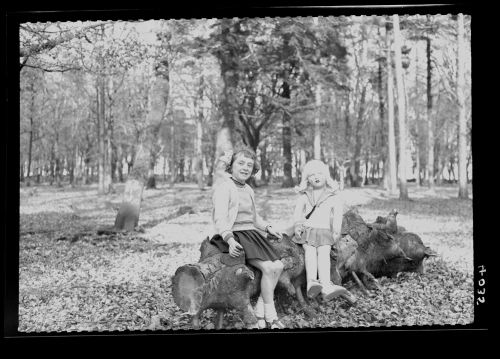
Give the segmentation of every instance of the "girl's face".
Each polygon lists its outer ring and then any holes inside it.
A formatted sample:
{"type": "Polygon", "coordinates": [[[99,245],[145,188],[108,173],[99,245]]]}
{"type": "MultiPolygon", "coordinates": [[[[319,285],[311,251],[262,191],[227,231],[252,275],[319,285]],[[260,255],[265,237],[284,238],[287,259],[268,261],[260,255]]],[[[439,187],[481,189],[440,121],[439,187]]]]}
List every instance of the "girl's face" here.
{"type": "Polygon", "coordinates": [[[324,187],[326,184],[326,179],[324,174],[320,172],[315,172],[308,176],[308,181],[314,189],[318,189],[324,187]]]}
{"type": "Polygon", "coordinates": [[[238,154],[233,163],[231,169],[231,173],[235,179],[241,182],[245,182],[249,179],[252,174],[254,167],[254,160],[245,156],[242,154],[238,154]]]}

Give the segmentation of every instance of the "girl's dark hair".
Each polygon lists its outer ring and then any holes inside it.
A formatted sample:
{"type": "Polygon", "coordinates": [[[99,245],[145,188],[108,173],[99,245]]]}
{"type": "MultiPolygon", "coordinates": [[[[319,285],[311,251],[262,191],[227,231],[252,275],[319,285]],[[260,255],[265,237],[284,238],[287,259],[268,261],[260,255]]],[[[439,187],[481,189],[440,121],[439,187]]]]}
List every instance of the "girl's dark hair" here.
{"type": "Polygon", "coordinates": [[[256,153],[252,150],[248,149],[242,149],[233,153],[233,154],[230,161],[226,167],[226,172],[231,173],[232,166],[234,162],[238,155],[242,155],[247,158],[252,159],[254,162],[253,168],[251,176],[254,176],[261,168],[259,162],[257,161],[257,157],[256,153]]]}

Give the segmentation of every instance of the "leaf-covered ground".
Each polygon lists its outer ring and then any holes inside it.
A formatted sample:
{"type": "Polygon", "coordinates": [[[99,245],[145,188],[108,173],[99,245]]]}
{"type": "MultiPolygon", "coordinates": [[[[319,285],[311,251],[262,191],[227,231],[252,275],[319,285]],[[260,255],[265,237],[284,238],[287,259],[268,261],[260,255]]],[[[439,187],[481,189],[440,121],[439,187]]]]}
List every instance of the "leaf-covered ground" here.
{"type": "MultiPolygon", "coordinates": [[[[135,330],[191,330],[190,319],[174,303],[171,294],[171,277],[180,265],[199,261],[199,243],[212,231],[210,221],[210,191],[200,191],[193,185],[180,185],[172,189],[160,185],[159,189],[145,191],[140,221],[145,233],[131,235],[99,236],[94,233],[98,227],[112,225],[121,199],[122,187],[117,186],[115,194],[98,197],[96,187],[54,189],[44,186],[20,189],[19,329],[25,332],[135,330]],[[184,205],[192,206],[194,212],[176,216],[177,210],[184,205]],[[74,242],[70,239],[77,233],[87,233],[74,242]]],[[[277,310],[288,328],[297,328],[467,324],[473,322],[473,271],[472,200],[456,200],[457,189],[453,187],[438,187],[435,192],[413,187],[409,188],[412,201],[404,202],[373,186],[356,189],[346,189],[342,194],[349,205],[357,206],[362,217],[369,222],[395,208],[399,211],[398,222],[408,230],[420,235],[424,243],[436,251],[440,256],[426,260],[424,274],[400,273],[397,278],[380,278],[383,291],[366,297],[351,283],[347,284],[359,299],[355,306],[349,307],[341,300],[325,303],[313,302],[318,314],[315,319],[307,319],[294,300],[287,299],[277,310]]],[[[292,212],[295,196],[292,190],[272,186],[256,190],[260,213],[279,225],[286,226],[292,212]]],[[[238,314],[230,312],[225,317],[226,329],[242,329],[244,324],[238,314]]],[[[208,310],[202,316],[202,329],[213,329],[214,311],[208,310]]]]}

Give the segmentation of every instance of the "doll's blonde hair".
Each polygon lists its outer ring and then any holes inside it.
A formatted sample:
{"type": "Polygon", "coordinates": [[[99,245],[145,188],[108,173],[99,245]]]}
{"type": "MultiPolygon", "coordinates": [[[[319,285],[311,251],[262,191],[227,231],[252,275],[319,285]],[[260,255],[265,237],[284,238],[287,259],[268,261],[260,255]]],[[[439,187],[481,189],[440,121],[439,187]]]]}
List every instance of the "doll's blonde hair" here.
{"type": "Polygon", "coordinates": [[[326,182],[326,186],[330,187],[332,190],[337,191],[339,190],[339,185],[337,181],[333,180],[330,174],[328,166],[320,160],[309,160],[304,166],[302,172],[302,178],[300,184],[294,188],[297,193],[303,192],[307,189],[308,185],[308,178],[311,174],[316,173],[321,173],[325,176],[326,182]]]}

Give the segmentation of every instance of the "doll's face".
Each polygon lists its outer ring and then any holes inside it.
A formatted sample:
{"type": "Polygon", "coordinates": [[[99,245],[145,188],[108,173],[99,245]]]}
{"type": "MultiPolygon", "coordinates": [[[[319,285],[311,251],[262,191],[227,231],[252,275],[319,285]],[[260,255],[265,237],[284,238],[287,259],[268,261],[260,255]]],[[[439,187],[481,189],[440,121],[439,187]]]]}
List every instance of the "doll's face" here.
{"type": "Polygon", "coordinates": [[[233,163],[231,169],[231,173],[235,179],[241,182],[245,182],[249,179],[252,174],[254,167],[254,160],[245,156],[242,154],[238,154],[233,163]]]}
{"type": "Polygon", "coordinates": [[[318,189],[324,187],[326,183],[326,179],[323,173],[319,172],[314,172],[307,178],[309,183],[314,189],[318,189]]]}

